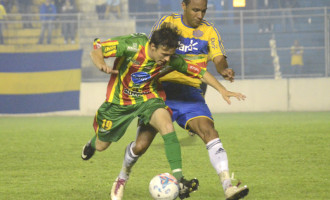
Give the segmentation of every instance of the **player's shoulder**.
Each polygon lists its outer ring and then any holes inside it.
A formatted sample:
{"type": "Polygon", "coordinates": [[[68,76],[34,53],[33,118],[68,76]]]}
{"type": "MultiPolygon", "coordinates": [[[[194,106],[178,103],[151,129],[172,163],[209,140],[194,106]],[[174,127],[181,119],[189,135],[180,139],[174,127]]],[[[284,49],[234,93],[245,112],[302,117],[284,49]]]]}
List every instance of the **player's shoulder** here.
{"type": "Polygon", "coordinates": [[[219,33],[218,29],[216,28],[214,24],[206,20],[202,20],[202,21],[199,28],[201,29],[199,30],[202,30],[206,32],[212,33],[213,31],[213,33],[218,35],[219,33]]]}
{"type": "Polygon", "coordinates": [[[160,19],[167,22],[176,20],[180,19],[181,21],[181,14],[175,13],[171,13],[173,14],[165,15],[160,19]]]}
{"type": "Polygon", "coordinates": [[[134,34],[125,35],[127,36],[122,36],[120,39],[128,41],[133,41],[140,42],[144,43],[144,42],[148,41],[148,38],[146,34],[144,33],[132,33],[134,34]]]}
{"type": "Polygon", "coordinates": [[[203,19],[200,25],[201,26],[203,26],[211,28],[215,28],[214,24],[204,19],[203,19]]]}

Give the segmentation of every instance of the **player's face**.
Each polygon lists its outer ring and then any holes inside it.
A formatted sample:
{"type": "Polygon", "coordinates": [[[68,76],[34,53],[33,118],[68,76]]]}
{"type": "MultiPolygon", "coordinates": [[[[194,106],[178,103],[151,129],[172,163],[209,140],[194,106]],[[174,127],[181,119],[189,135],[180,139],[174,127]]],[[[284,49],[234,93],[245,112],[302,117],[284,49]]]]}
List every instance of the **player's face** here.
{"type": "Polygon", "coordinates": [[[189,4],[187,5],[184,3],[182,3],[183,15],[183,20],[185,24],[191,27],[196,28],[200,25],[206,13],[207,7],[207,1],[205,0],[191,0],[189,4]]]}
{"type": "Polygon", "coordinates": [[[176,49],[174,48],[169,48],[162,45],[159,45],[157,49],[154,44],[151,44],[150,47],[149,54],[150,58],[151,58],[159,65],[164,65],[169,61],[171,56],[174,54],[176,49]]]}

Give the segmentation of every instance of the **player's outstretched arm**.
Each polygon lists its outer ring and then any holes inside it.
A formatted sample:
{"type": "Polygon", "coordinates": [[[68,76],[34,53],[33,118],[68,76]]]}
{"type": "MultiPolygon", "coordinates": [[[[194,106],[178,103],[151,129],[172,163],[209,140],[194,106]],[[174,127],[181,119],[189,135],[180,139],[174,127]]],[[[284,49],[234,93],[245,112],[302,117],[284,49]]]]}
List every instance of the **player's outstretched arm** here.
{"type": "Polygon", "coordinates": [[[247,97],[246,96],[240,93],[232,92],[227,90],[212,74],[207,71],[206,71],[202,78],[201,79],[203,82],[211,86],[217,90],[222,96],[225,101],[229,104],[231,104],[230,97],[235,97],[239,100],[243,100],[247,97]]]}
{"type": "Polygon", "coordinates": [[[218,73],[226,80],[230,80],[228,81],[233,82],[235,77],[235,73],[233,69],[232,68],[228,68],[228,64],[225,56],[221,55],[217,56],[213,59],[213,61],[214,63],[218,73]]]}
{"type": "Polygon", "coordinates": [[[107,66],[104,60],[103,54],[102,52],[102,48],[98,48],[91,51],[90,54],[92,60],[95,66],[100,70],[108,74],[118,74],[118,70],[114,70],[107,66]]]}

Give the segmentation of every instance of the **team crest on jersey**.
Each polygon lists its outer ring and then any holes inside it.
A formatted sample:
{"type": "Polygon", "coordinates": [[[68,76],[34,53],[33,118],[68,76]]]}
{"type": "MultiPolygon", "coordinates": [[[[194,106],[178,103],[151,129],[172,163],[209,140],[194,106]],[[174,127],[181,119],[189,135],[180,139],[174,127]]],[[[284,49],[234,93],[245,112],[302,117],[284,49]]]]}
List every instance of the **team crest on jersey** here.
{"type": "Polygon", "coordinates": [[[134,84],[138,84],[139,85],[147,81],[151,78],[150,74],[149,74],[145,72],[136,72],[132,74],[131,73],[131,78],[134,84]]]}
{"type": "Polygon", "coordinates": [[[201,37],[205,34],[200,30],[194,30],[193,32],[193,36],[196,37],[201,37]]]}

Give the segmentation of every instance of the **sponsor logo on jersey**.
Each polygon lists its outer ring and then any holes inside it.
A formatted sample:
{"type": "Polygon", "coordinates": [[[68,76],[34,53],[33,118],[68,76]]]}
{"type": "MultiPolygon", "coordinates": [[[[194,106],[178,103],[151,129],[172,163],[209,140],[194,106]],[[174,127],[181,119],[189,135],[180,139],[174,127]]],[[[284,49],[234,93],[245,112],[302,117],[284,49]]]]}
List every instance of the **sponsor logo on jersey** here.
{"type": "Polygon", "coordinates": [[[191,38],[181,38],[181,39],[179,42],[179,46],[176,51],[177,54],[208,54],[208,45],[207,41],[199,40],[201,39],[191,38]]]}
{"type": "Polygon", "coordinates": [[[132,46],[128,46],[127,49],[129,51],[137,52],[138,50],[137,43],[133,43],[133,45],[132,46]]]}
{"type": "Polygon", "coordinates": [[[143,92],[128,90],[130,89],[125,88],[124,91],[124,93],[128,95],[137,97],[143,95],[149,94],[151,92],[147,91],[143,92]]]}
{"type": "Polygon", "coordinates": [[[145,72],[136,72],[131,74],[131,78],[134,84],[138,84],[138,85],[148,81],[151,77],[150,74],[149,74],[145,72]]]}
{"type": "Polygon", "coordinates": [[[106,52],[110,52],[117,49],[115,48],[118,46],[108,46],[110,47],[105,47],[105,52],[108,53],[106,52]]]}
{"type": "Polygon", "coordinates": [[[215,43],[216,39],[215,38],[211,38],[211,46],[214,50],[218,48],[216,44],[215,43]]]}
{"type": "Polygon", "coordinates": [[[188,71],[193,72],[191,73],[199,74],[201,70],[200,68],[194,65],[192,65],[188,64],[188,71]]]}
{"type": "Polygon", "coordinates": [[[111,130],[107,130],[103,128],[99,128],[98,132],[103,133],[109,133],[110,131],[111,130]]]}

